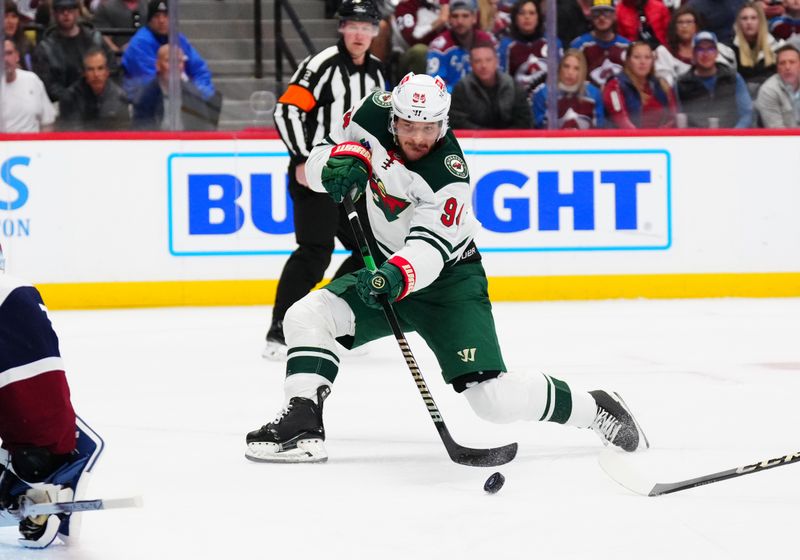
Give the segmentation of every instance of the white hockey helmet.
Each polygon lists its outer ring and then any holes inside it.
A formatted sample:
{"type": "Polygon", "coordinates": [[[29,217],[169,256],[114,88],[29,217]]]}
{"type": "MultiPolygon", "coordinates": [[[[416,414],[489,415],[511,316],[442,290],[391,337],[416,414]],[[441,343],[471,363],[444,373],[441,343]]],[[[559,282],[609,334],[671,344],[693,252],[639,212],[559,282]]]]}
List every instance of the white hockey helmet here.
{"type": "Polygon", "coordinates": [[[438,140],[446,134],[448,126],[448,115],[451,101],[451,97],[446,88],[444,81],[438,76],[434,77],[424,74],[416,74],[409,72],[392,91],[392,117],[390,121],[390,131],[395,134],[395,119],[400,118],[414,122],[442,122],[438,140]]]}

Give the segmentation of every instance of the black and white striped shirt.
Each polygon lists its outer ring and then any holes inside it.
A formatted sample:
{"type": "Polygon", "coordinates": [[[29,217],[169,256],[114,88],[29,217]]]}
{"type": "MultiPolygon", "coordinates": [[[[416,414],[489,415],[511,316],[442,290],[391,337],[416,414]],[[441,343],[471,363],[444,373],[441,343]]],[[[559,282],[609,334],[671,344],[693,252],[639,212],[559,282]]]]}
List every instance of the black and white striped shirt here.
{"type": "Polygon", "coordinates": [[[341,38],[338,43],[306,58],[299,66],[286,90],[277,103],[274,113],[274,123],[294,162],[298,163],[306,161],[312,147],[324,139],[329,133],[332,124],[338,123],[344,114],[354,104],[375,89],[383,90],[386,86],[385,74],[380,60],[368,53],[362,66],[355,66],[341,38]]]}

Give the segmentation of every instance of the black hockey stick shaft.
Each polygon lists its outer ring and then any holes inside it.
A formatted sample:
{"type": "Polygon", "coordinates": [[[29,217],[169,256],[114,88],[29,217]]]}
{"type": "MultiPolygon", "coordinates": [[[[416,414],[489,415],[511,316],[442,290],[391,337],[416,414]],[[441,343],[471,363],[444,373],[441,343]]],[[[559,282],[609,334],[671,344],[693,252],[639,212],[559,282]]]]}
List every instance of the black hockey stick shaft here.
{"type": "MultiPolygon", "coordinates": [[[[395,311],[385,295],[379,295],[379,300],[387,320],[397,341],[407,365],[415,381],[416,385],[450,458],[456,463],[472,466],[498,466],[509,462],[515,457],[517,450],[517,442],[502,447],[487,449],[474,449],[461,446],[454,441],[428,388],[398,321],[395,311]]],[[[363,259],[367,269],[373,272],[377,269],[352,199],[349,195],[344,198],[343,203],[346,211],[363,259]]]]}
{"type": "Polygon", "coordinates": [[[648,495],[655,496],[672,493],[726,480],[794,463],[800,461],[800,450],[798,452],[775,458],[766,460],[716,473],[682,481],[670,483],[656,483],[648,495]]]}

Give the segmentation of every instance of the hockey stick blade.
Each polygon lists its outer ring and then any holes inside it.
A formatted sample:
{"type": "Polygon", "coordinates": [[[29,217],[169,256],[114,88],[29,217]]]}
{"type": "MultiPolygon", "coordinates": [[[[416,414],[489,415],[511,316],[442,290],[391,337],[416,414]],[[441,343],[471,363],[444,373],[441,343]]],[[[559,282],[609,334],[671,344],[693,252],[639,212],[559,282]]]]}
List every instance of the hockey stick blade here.
{"type": "Polygon", "coordinates": [[[681,491],[738,477],[759,472],[773,468],[790,464],[800,461],[800,451],[782,456],[726,470],[681,481],[665,483],[648,482],[625,461],[623,455],[613,450],[607,449],[602,452],[599,459],[600,466],[614,481],[631,491],[640,495],[652,497],[681,491]]]}
{"type": "Polygon", "coordinates": [[[490,467],[499,466],[508,463],[514,459],[516,455],[518,447],[517,442],[500,447],[485,449],[477,449],[464,447],[454,442],[447,432],[447,438],[440,432],[448,454],[453,461],[461,465],[481,467],[490,467]]]}
{"type": "Polygon", "coordinates": [[[27,517],[65,513],[73,513],[111,509],[142,507],[143,501],[141,496],[124,498],[84,500],[69,502],[33,503],[25,500],[20,506],[19,512],[21,517],[27,517]]]}

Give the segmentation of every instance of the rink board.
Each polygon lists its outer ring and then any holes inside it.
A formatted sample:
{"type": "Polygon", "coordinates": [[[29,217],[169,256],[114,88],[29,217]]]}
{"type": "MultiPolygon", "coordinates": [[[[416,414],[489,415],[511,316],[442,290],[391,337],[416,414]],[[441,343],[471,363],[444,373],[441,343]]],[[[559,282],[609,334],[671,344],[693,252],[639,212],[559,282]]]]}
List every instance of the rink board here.
{"type": "MultiPolygon", "coordinates": [[[[573,299],[636,297],[800,296],[800,190],[783,162],[793,162],[800,151],[800,135],[787,133],[715,131],[696,135],[674,132],[667,136],[605,134],[460,134],[473,185],[473,210],[483,227],[477,239],[491,283],[492,296],[499,300],[573,299]]],[[[282,266],[294,247],[291,203],[286,190],[287,151],[274,134],[150,134],[5,136],[0,144],[0,240],[9,259],[8,270],[39,285],[52,308],[77,308],[180,305],[270,304],[282,266]]],[[[344,256],[338,251],[329,274],[344,256]]]]}

